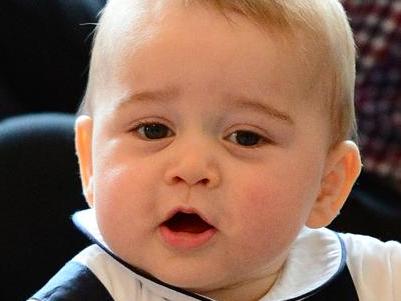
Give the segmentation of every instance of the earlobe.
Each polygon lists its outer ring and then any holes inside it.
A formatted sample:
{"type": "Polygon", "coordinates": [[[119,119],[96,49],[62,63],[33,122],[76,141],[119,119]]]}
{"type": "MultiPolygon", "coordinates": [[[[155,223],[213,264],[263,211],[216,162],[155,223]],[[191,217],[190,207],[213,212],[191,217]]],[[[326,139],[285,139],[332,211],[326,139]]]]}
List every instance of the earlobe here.
{"type": "Polygon", "coordinates": [[[330,151],[326,164],[326,166],[322,181],[320,193],[312,209],[306,224],[308,227],[315,228],[323,227],[329,225],[332,221],[339,213],[350,193],[353,186],[361,171],[361,162],[359,150],[355,143],[351,141],[343,141],[330,151]]]}
{"type": "Polygon", "coordinates": [[[76,152],[78,157],[81,179],[83,190],[87,203],[91,206],[93,205],[93,177],[92,154],[92,135],[93,125],[92,119],[88,116],[83,115],[78,117],[75,123],[75,144],[76,152]]]}

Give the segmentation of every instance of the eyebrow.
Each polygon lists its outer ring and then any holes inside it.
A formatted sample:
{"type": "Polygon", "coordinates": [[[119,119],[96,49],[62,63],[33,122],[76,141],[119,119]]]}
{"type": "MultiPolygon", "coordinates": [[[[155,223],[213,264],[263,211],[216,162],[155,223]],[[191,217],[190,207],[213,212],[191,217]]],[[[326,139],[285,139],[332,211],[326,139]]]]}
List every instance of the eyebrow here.
{"type": "MultiPolygon", "coordinates": [[[[294,122],[290,115],[271,106],[263,103],[260,99],[243,96],[226,95],[224,98],[230,100],[230,102],[233,102],[232,106],[237,108],[250,110],[262,113],[280,121],[283,121],[293,126],[294,122]]],[[[135,102],[145,102],[149,101],[154,102],[162,102],[164,103],[177,97],[181,94],[181,90],[176,87],[167,87],[167,88],[156,90],[146,90],[133,93],[128,96],[123,98],[118,105],[118,109],[121,109],[127,105],[131,104],[135,102]]]]}
{"type": "Polygon", "coordinates": [[[235,97],[229,97],[234,100],[234,106],[243,109],[248,109],[253,111],[260,112],[280,121],[293,125],[294,121],[288,113],[279,110],[269,105],[265,104],[261,100],[254,98],[250,98],[245,96],[235,97]]]}
{"type": "Polygon", "coordinates": [[[123,97],[120,101],[118,105],[118,109],[121,109],[126,106],[133,103],[138,102],[145,102],[149,101],[164,102],[168,101],[179,96],[180,92],[179,88],[171,87],[166,88],[157,90],[147,90],[136,92],[127,96],[128,97],[123,97]]]}

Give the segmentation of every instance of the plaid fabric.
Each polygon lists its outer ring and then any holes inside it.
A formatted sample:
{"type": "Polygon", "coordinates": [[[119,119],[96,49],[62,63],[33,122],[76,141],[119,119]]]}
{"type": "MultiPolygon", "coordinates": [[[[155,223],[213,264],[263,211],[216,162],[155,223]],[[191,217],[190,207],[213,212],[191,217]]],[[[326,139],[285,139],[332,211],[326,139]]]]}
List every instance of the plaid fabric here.
{"type": "Polygon", "coordinates": [[[343,5],[349,16],[358,48],[356,94],[356,108],[359,126],[360,144],[365,169],[378,175],[390,179],[396,186],[401,185],[401,0],[363,0],[343,0],[343,5]]]}

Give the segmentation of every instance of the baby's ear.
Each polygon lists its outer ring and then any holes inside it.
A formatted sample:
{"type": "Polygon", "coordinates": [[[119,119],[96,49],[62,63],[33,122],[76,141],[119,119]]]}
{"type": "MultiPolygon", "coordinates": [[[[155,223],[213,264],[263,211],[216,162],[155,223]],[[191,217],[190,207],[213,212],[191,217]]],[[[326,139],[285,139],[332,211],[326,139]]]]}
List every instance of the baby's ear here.
{"type": "Polygon", "coordinates": [[[92,119],[88,116],[83,115],[78,117],[75,123],[75,145],[76,151],[79,161],[80,172],[83,191],[85,197],[88,204],[92,207],[93,203],[93,177],[92,154],[92,134],[93,124],[92,119]]]}
{"type": "Polygon", "coordinates": [[[336,145],[330,152],[327,159],[321,186],[320,193],[312,209],[306,224],[308,227],[315,228],[324,227],[330,224],[335,217],[339,214],[340,210],[348,197],[355,182],[361,171],[361,162],[359,150],[355,143],[351,141],[344,141],[336,145]]]}

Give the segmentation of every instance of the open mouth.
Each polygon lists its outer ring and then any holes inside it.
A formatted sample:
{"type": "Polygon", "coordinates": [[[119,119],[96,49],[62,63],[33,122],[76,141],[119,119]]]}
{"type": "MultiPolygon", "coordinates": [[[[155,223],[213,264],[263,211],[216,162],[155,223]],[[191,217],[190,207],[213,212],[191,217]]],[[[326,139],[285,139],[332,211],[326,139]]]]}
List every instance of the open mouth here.
{"type": "Polygon", "coordinates": [[[195,213],[190,213],[178,212],[169,219],[162,224],[173,232],[183,232],[193,234],[197,234],[205,232],[215,227],[208,223],[197,214],[195,213]]]}
{"type": "Polygon", "coordinates": [[[160,234],[165,243],[173,249],[186,252],[208,245],[208,242],[214,237],[218,230],[204,218],[191,209],[179,209],[174,212],[171,215],[167,220],[160,225],[160,234]]]}

